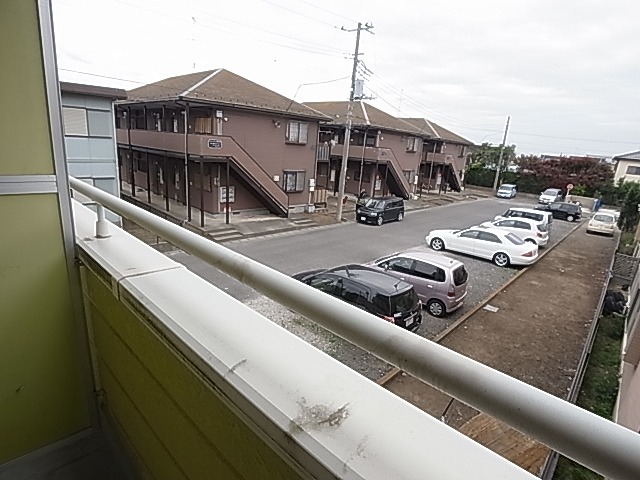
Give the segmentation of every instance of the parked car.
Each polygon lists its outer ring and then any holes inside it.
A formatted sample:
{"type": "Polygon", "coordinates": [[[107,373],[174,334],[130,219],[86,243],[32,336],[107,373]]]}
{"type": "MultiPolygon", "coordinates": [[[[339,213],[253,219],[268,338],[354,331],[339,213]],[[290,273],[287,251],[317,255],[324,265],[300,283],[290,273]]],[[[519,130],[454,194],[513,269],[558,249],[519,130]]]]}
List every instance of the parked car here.
{"type": "Polygon", "coordinates": [[[517,186],[513,184],[501,184],[496,193],[496,196],[500,198],[512,198],[516,197],[517,191],[517,186]]]}
{"type": "Polygon", "coordinates": [[[381,225],[385,222],[395,220],[402,221],[404,217],[404,199],[397,197],[370,197],[358,200],[356,204],[356,221],[359,222],[381,225]]]}
{"type": "Polygon", "coordinates": [[[511,207],[501,215],[495,217],[494,220],[498,220],[506,218],[525,218],[546,224],[548,232],[550,235],[553,221],[553,216],[550,212],[546,212],[529,208],[511,207]]]}
{"type": "Polygon", "coordinates": [[[548,188],[540,194],[539,198],[538,203],[545,204],[549,204],[549,203],[562,201],[563,197],[562,194],[562,190],[557,188],[548,188]]]}
{"type": "Polygon", "coordinates": [[[416,330],[422,322],[421,303],[412,285],[389,275],[368,267],[356,264],[339,266],[329,269],[319,269],[303,272],[293,275],[295,279],[369,312],[385,320],[408,330],[416,330]]]}
{"type": "Polygon", "coordinates": [[[461,230],[435,230],[426,235],[426,242],[432,249],[439,251],[447,249],[491,260],[496,266],[505,267],[512,265],[530,265],[538,259],[538,247],[523,240],[515,234],[496,228],[476,226],[461,230]]]}
{"type": "Polygon", "coordinates": [[[600,211],[595,213],[588,223],[586,233],[601,233],[607,235],[613,236],[617,227],[617,219],[615,213],[605,212],[600,211]]]}
{"type": "Polygon", "coordinates": [[[521,218],[511,217],[482,223],[481,226],[499,228],[515,234],[527,242],[536,244],[540,247],[548,245],[549,235],[547,229],[547,224],[543,221],[539,221],[526,218],[521,218]]]}
{"type": "Polygon", "coordinates": [[[579,204],[560,202],[555,202],[548,205],[543,205],[535,207],[535,209],[551,213],[554,218],[560,219],[572,222],[581,218],[582,216],[582,210],[579,204]]]}
{"type": "Polygon", "coordinates": [[[406,251],[382,257],[367,264],[372,267],[413,285],[418,296],[429,313],[435,317],[441,317],[456,310],[462,306],[467,293],[468,273],[463,263],[440,254],[426,251],[406,251]]]}

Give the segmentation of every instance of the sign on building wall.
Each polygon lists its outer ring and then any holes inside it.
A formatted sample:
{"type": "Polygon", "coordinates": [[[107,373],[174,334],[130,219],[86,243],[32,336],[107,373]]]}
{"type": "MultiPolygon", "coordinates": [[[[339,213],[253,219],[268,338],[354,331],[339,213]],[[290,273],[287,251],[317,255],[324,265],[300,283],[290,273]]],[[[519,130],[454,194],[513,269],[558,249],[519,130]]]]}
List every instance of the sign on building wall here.
{"type": "Polygon", "coordinates": [[[221,149],[222,147],[222,140],[220,139],[208,139],[208,147],[214,149],[221,149]]]}
{"type": "MultiPolygon", "coordinates": [[[[223,203],[227,202],[226,196],[227,192],[227,187],[224,186],[219,188],[220,196],[219,202],[223,203]]],[[[235,194],[235,186],[230,186],[229,189],[229,196],[228,200],[229,204],[234,202],[235,194]]]]}

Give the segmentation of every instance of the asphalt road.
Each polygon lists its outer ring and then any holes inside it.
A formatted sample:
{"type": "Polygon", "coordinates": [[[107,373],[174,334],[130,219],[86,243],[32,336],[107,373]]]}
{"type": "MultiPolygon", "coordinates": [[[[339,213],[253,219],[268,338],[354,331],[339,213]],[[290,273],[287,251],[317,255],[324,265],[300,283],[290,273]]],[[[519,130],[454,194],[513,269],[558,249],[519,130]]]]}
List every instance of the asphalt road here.
{"type": "MultiPolygon", "coordinates": [[[[481,223],[503,212],[510,206],[532,206],[527,201],[490,198],[472,201],[468,201],[421,210],[409,211],[402,222],[387,223],[380,227],[352,222],[249,239],[224,244],[226,247],[289,275],[309,269],[328,267],[346,263],[363,263],[393,252],[415,248],[426,248],[424,237],[430,230],[442,228],[462,228],[481,223]]],[[[516,272],[512,269],[499,269],[489,262],[447,252],[447,254],[462,259],[470,273],[470,289],[467,304],[472,306],[516,272]]],[[[261,295],[194,256],[179,251],[169,253],[172,259],[181,263],[198,275],[245,303],[261,295]]],[[[552,242],[559,239],[564,222],[556,220],[551,238],[552,242]]]]}

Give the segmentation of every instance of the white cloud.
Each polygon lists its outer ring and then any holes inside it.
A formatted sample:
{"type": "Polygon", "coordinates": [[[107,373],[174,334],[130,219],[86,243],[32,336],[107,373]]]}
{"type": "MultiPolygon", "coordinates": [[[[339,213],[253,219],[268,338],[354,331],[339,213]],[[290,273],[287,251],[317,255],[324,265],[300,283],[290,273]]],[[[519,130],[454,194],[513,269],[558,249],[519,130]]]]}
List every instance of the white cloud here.
{"type": "Polygon", "coordinates": [[[298,101],[348,99],[355,35],[339,28],[354,29],[358,22],[372,22],[374,35],[363,31],[360,44],[361,59],[370,72],[365,78],[365,91],[374,93],[372,104],[394,115],[427,117],[472,140],[500,143],[507,114],[513,116],[509,142],[518,145],[518,151],[533,153],[586,153],[611,155],[640,148],[640,98],[637,87],[640,83],[640,46],[635,29],[640,7],[634,0],[578,0],[553,1],[462,0],[346,2],[307,0],[237,0],[233,2],[144,0],[52,0],[61,80],[130,88],[167,77],[201,70],[225,68],[298,101]]]}

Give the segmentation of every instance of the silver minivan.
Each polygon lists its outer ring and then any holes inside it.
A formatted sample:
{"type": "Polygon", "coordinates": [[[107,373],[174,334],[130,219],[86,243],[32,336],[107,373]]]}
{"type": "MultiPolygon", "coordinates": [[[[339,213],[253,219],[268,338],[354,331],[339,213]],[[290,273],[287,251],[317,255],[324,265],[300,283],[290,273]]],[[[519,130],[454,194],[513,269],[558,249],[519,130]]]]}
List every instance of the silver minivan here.
{"type": "Polygon", "coordinates": [[[463,263],[441,254],[428,251],[406,251],[383,257],[366,264],[372,267],[413,285],[418,296],[429,313],[435,317],[441,317],[458,309],[463,305],[463,301],[467,294],[468,273],[463,263]]]}

